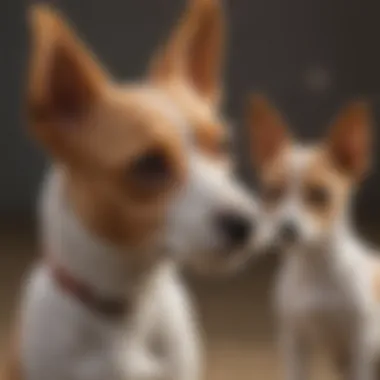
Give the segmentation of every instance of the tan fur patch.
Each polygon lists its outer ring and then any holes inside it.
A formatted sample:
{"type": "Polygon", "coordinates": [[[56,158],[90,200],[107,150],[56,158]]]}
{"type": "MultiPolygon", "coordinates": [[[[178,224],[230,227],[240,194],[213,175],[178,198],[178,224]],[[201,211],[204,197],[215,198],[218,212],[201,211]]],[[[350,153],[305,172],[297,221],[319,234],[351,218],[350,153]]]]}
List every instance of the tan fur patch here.
{"type": "Polygon", "coordinates": [[[224,158],[225,154],[226,140],[228,140],[228,134],[223,121],[218,118],[213,107],[208,103],[204,102],[193,90],[179,81],[173,81],[163,85],[162,88],[178,106],[189,121],[189,125],[195,137],[195,141],[199,148],[206,154],[212,157],[219,158],[224,158]]]}
{"type": "Polygon", "coordinates": [[[345,207],[352,184],[349,180],[338,172],[333,163],[329,158],[325,151],[323,149],[315,151],[315,157],[306,171],[302,179],[302,192],[304,199],[304,203],[311,215],[325,228],[329,228],[337,215],[341,213],[341,209],[345,207]],[[326,201],[321,204],[313,204],[307,201],[307,192],[311,189],[319,189],[326,194],[326,201]]]}
{"type": "Polygon", "coordinates": [[[144,99],[144,93],[138,88],[137,93],[133,90],[120,92],[116,91],[109,95],[109,100],[104,103],[93,116],[91,135],[84,136],[82,148],[85,153],[80,165],[70,169],[68,187],[70,196],[77,210],[89,227],[103,237],[123,245],[135,245],[142,242],[147,242],[149,236],[162,225],[168,202],[173,192],[181,188],[186,180],[187,165],[184,147],[177,129],[168,118],[148,106],[144,99]],[[170,178],[165,186],[150,192],[140,187],[129,174],[132,164],[151,151],[156,151],[163,155],[167,162],[170,178]],[[108,125],[107,129],[102,127],[108,125]]]}
{"type": "Polygon", "coordinates": [[[261,194],[263,201],[265,207],[268,212],[275,209],[277,203],[275,199],[269,199],[268,192],[275,191],[279,193],[283,193],[287,191],[289,185],[289,181],[288,177],[289,175],[288,168],[286,162],[286,158],[289,151],[288,146],[284,146],[286,147],[281,147],[277,155],[273,159],[266,162],[261,169],[260,173],[260,181],[259,185],[261,194]]]}

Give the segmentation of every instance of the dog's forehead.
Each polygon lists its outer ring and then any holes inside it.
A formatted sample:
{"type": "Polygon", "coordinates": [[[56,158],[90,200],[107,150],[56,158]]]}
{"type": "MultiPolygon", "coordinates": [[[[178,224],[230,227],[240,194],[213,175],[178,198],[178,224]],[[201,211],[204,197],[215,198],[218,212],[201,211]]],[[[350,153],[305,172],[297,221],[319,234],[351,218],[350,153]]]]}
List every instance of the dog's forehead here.
{"type": "Polygon", "coordinates": [[[226,122],[219,111],[219,107],[215,104],[206,100],[197,93],[189,86],[185,86],[180,82],[175,82],[159,87],[165,96],[171,100],[187,120],[190,133],[196,141],[198,147],[206,151],[213,151],[222,142],[228,140],[228,130],[226,127],[226,122]]]}
{"type": "Polygon", "coordinates": [[[293,146],[285,151],[282,160],[284,167],[285,175],[291,180],[295,181],[299,181],[307,175],[314,168],[319,156],[319,150],[317,147],[298,144],[293,146]]]}
{"type": "Polygon", "coordinates": [[[274,160],[263,173],[264,174],[263,179],[266,181],[272,181],[284,183],[294,181],[298,181],[311,165],[315,157],[314,149],[300,145],[293,144],[283,148],[274,160]]]}
{"type": "MultiPolygon", "coordinates": [[[[109,103],[113,111],[116,107],[116,112],[111,112],[111,118],[106,119],[107,123],[110,119],[118,121],[112,128],[120,132],[119,134],[124,136],[123,140],[131,142],[136,145],[136,141],[140,141],[143,147],[155,145],[165,146],[187,161],[195,155],[200,155],[212,160],[216,163],[229,168],[231,163],[231,157],[227,149],[230,141],[229,131],[224,120],[218,111],[218,107],[210,105],[199,107],[200,101],[186,102],[186,96],[182,97],[183,93],[176,87],[177,93],[173,88],[165,86],[158,86],[148,83],[139,83],[118,87],[115,91],[112,87],[109,103]]],[[[124,147],[123,151],[130,150],[126,146],[127,142],[120,142],[124,147]]],[[[138,148],[139,152],[145,150],[138,148]]]]}
{"type": "Polygon", "coordinates": [[[225,124],[216,108],[197,98],[196,94],[185,90],[181,87],[160,86],[156,86],[149,84],[144,84],[125,87],[125,95],[133,104],[134,109],[140,107],[143,109],[142,115],[145,121],[146,127],[149,130],[153,124],[159,126],[158,120],[160,120],[166,125],[167,133],[176,135],[185,149],[189,149],[196,148],[196,150],[203,154],[219,157],[220,149],[229,138],[228,131],[225,124]]]}
{"type": "Polygon", "coordinates": [[[184,140],[188,141],[190,137],[190,128],[189,123],[182,111],[164,92],[157,88],[150,86],[136,85],[138,86],[129,86],[125,88],[125,93],[128,99],[133,99],[136,106],[141,108],[147,118],[154,118],[166,120],[168,125],[169,125],[173,128],[173,132],[180,134],[184,140]]]}
{"type": "Polygon", "coordinates": [[[313,147],[301,145],[295,145],[286,152],[284,158],[286,166],[292,171],[298,173],[304,172],[312,163],[316,156],[316,151],[313,147]]]}
{"type": "Polygon", "coordinates": [[[318,145],[308,146],[299,146],[301,145],[291,148],[282,159],[284,163],[284,171],[286,174],[287,181],[296,185],[304,185],[305,183],[322,185],[340,191],[347,186],[347,182],[344,178],[335,168],[322,146],[318,145]]]}

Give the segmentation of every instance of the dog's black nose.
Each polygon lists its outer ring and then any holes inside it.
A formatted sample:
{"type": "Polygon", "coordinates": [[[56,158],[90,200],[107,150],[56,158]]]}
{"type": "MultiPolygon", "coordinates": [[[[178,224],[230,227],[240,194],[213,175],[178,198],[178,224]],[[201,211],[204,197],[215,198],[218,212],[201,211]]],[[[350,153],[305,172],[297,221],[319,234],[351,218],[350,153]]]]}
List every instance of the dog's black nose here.
{"type": "Polygon", "coordinates": [[[296,243],[299,238],[299,232],[297,227],[294,223],[290,222],[285,222],[280,229],[279,234],[281,241],[282,241],[286,243],[296,243]]]}
{"type": "Polygon", "coordinates": [[[247,216],[236,213],[225,213],[218,216],[217,221],[217,225],[220,231],[226,236],[229,243],[234,246],[244,245],[246,243],[253,232],[254,227],[254,223],[247,216]]]}

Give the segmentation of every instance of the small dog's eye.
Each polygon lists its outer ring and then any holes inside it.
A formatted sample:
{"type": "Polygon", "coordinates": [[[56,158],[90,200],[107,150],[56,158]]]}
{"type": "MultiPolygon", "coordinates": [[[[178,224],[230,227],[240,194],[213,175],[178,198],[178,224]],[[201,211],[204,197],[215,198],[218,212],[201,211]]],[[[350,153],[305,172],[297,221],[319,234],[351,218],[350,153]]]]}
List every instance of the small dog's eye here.
{"type": "Polygon", "coordinates": [[[314,206],[319,207],[324,207],[328,204],[329,200],[329,194],[328,190],[324,187],[320,186],[313,186],[306,189],[306,195],[305,193],[306,201],[306,202],[314,206]]]}
{"type": "Polygon", "coordinates": [[[135,179],[146,183],[155,184],[165,181],[170,177],[170,166],[168,162],[167,158],[164,153],[158,150],[148,152],[137,159],[132,165],[132,174],[135,179]]]}
{"type": "Polygon", "coordinates": [[[264,189],[263,195],[263,199],[265,203],[270,204],[274,204],[280,201],[284,195],[285,191],[284,187],[279,185],[272,185],[264,189]]]}

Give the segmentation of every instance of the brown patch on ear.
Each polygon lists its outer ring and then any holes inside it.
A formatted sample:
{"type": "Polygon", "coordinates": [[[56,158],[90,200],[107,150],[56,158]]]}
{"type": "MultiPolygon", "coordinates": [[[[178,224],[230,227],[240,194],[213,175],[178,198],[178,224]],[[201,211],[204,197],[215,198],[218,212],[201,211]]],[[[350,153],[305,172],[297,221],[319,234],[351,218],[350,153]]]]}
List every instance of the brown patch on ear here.
{"type": "Polygon", "coordinates": [[[332,130],[327,142],[328,151],[332,160],[338,169],[348,175],[357,178],[362,177],[369,168],[370,160],[370,145],[372,137],[371,132],[372,119],[369,104],[363,101],[357,101],[349,104],[341,111],[333,123],[332,130]]]}
{"type": "Polygon", "coordinates": [[[161,81],[176,80],[184,80],[194,87],[197,93],[208,100],[214,102],[218,101],[221,94],[221,87],[220,89],[224,34],[224,19],[220,0],[194,0],[190,1],[186,12],[164,48],[153,61],[151,73],[153,79],[161,81]]]}
{"type": "Polygon", "coordinates": [[[38,139],[50,149],[60,154],[63,149],[72,149],[65,145],[69,141],[64,137],[79,127],[100,96],[107,81],[105,74],[86,48],[76,37],[57,12],[44,4],[31,7],[28,13],[32,37],[29,80],[27,91],[27,105],[31,126],[38,139]]]}
{"type": "Polygon", "coordinates": [[[250,98],[248,109],[248,118],[250,148],[253,161],[255,166],[262,170],[264,166],[272,162],[275,158],[290,142],[290,137],[288,133],[288,129],[286,124],[283,120],[278,111],[269,103],[267,99],[259,95],[255,95],[250,98]]]}

